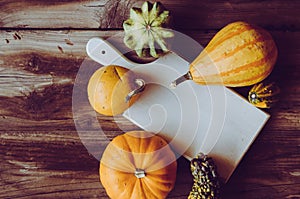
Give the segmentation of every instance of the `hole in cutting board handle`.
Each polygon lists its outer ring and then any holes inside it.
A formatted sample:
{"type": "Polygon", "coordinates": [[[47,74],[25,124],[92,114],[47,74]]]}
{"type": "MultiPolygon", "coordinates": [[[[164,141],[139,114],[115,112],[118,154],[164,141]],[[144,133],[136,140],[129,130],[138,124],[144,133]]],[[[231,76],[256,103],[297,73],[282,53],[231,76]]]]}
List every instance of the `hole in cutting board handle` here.
{"type": "Polygon", "coordinates": [[[86,51],[89,57],[95,61],[105,66],[113,63],[121,65],[121,66],[130,64],[122,54],[122,53],[113,46],[108,42],[105,40],[101,38],[93,38],[88,41],[88,42],[86,46],[86,51]]]}

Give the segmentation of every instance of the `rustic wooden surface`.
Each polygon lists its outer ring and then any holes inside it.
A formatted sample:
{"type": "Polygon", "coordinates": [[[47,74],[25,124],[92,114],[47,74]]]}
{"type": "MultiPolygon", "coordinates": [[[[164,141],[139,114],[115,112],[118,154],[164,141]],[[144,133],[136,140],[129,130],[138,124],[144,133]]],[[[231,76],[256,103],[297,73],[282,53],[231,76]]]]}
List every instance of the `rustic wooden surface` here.
{"type": "MultiPolygon", "coordinates": [[[[0,0],[0,114],[0,198],[108,198],[99,180],[98,168],[99,162],[89,154],[81,142],[75,127],[72,112],[72,90],[78,70],[84,61],[88,61],[92,65],[96,64],[86,58],[85,43],[92,37],[110,37],[122,31],[122,21],[128,17],[130,7],[141,3],[133,0],[79,0],[55,0],[51,1],[33,0],[22,1],[10,0],[0,0]]],[[[280,101],[274,108],[268,111],[272,117],[253,144],[227,184],[223,186],[222,194],[223,198],[267,199],[300,198],[300,80],[299,76],[300,54],[300,2],[293,0],[240,1],[236,0],[226,1],[162,0],[161,2],[172,12],[174,20],[174,28],[190,36],[204,46],[218,30],[230,22],[242,20],[257,24],[270,31],[279,47],[279,58],[274,71],[269,79],[277,82],[282,91],[280,101]]],[[[175,189],[170,193],[169,198],[186,198],[192,185],[192,178],[189,172],[189,162],[180,157],[175,189]]],[[[109,140],[122,132],[119,127],[128,130],[137,128],[121,117],[113,118],[96,116],[109,140]]],[[[245,97],[248,88],[234,89],[245,97]]],[[[119,42],[120,48],[125,47],[119,42]]],[[[93,137],[97,140],[104,139],[93,137]]]]}

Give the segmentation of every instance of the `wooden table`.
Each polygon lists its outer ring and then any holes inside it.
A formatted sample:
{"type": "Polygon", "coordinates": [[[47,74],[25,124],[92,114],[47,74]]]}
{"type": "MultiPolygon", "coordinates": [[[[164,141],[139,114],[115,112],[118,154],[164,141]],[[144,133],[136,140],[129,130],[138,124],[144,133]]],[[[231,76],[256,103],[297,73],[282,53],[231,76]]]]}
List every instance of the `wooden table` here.
{"type": "MultiPolygon", "coordinates": [[[[77,72],[83,61],[88,59],[85,50],[86,42],[93,37],[110,37],[122,31],[122,22],[129,16],[129,9],[137,2],[133,0],[88,0],[73,1],[69,0],[54,0],[50,1],[34,0],[21,1],[11,0],[1,0],[0,5],[0,127],[0,188],[0,198],[108,198],[99,180],[98,168],[99,162],[87,152],[78,135],[73,121],[72,108],[72,89],[77,72]]],[[[243,198],[260,199],[265,198],[280,199],[300,198],[300,80],[299,76],[300,54],[300,2],[295,0],[237,1],[222,1],[164,0],[160,1],[173,13],[175,29],[186,34],[205,46],[217,31],[230,22],[241,20],[256,24],[270,31],[279,48],[279,58],[274,70],[269,79],[276,82],[281,87],[281,98],[274,108],[269,111],[271,118],[251,147],[229,181],[223,188],[222,195],[224,199],[243,198]]],[[[178,168],[176,185],[168,198],[186,198],[192,185],[192,179],[189,169],[189,162],[182,157],[178,161],[178,168]]],[[[122,117],[113,118],[96,115],[106,135],[110,139],[123,132],[117,126],[122,123],[122,128],[128,130],[137,128],[122,117]]],[[[245,97],[249,88],[234,89],[245,97]]],[[[119,42],[121,48],[123,42],[119,42]]]]}

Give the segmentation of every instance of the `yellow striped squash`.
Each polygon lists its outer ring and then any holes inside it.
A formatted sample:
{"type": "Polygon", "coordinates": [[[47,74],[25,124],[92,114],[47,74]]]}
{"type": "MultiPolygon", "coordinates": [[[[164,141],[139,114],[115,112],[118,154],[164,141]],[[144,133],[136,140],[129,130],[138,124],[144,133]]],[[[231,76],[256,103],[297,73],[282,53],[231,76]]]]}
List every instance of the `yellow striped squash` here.
{"type": "Polygon", "coordinates": [[[190,65],[190,70],[189,70],[193,80],[197,83],[202,84],[222,84],[229,87],[248,86],[254,84],[263,80],[270,74],[277,59],[278,51],[275,43],[271,35],[263,29],[244,22],[235,22],[226,26],[217,33],[202,52],[200,54],[190,65]]]}

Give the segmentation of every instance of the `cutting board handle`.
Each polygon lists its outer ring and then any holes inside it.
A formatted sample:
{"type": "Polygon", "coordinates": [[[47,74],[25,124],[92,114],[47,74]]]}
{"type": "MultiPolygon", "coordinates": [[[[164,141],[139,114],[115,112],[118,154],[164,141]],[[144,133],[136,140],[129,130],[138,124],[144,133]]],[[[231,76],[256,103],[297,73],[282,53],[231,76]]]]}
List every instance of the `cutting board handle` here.
{"type": "Polygon", "coordinates": [[[93,59],[95,61],[105,66],[113,63],[116,65],[120,65],[124,67],[129,67],[134,64],[129,60],[124,57],[120,51],[119,51],[108,42],[105,40],[101,38],[93,38],[88,41],[88,42],[86,46],[86,51],[89,57],[93,59]]]}

